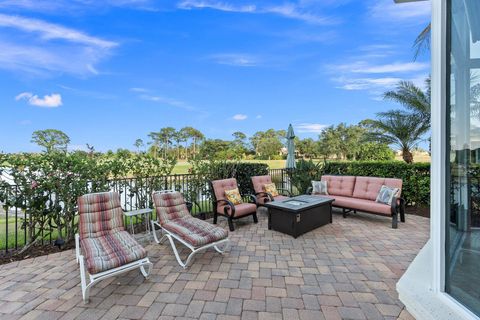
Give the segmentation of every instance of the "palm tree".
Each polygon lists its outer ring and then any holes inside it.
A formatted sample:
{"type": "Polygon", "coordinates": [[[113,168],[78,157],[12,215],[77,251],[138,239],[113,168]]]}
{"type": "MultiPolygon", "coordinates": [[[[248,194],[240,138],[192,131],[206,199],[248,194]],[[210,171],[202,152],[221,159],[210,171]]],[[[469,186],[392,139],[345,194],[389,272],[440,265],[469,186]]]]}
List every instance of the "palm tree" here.
{"type": "Polygon", "coordinates": [[[418,116],[417,114],[404,112],[397,110],[390,111],[377,114],[377,120],[366,120],[362,123],[370,130],[365,134],[366,141],[383,143],[399,147],[402,152],[403,160],[408,163],[413,163],[413,157],[412,150],[423,140],[422,138],[425,133],[429,130],[429,126],[424,123],[418,116]]]}
{"type": "Polygon", "coordinates": [[[431,110],[431,99],[430,78],[425,79],[426,88],[425,92],[410,81],[400,81],[394,90],[384,93],[384,99],[391,100],[399,103],[412,112],[426,125],[430,126],[431,110]]]}
{"type": "Polygon", "coordinates": [[[431,23],[429,23],[416,38],[413,46],[415,50],[414,59],[415,61],[419,55],[426,51],[430,51],[431,28],[431,23]]]}

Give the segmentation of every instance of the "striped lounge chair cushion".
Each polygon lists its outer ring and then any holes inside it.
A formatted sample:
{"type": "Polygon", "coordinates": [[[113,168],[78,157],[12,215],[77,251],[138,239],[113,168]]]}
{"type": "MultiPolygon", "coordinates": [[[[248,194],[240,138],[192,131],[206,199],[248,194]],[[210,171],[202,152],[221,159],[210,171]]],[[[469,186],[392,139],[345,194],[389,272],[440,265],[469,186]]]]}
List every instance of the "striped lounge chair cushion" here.
{"type": "Polygon", "coordinates": [[[81,247],[85,254],[87,269],[90,274],[94,274],[108,270],[145,258],[147,254],[146,250],[140,245],[136,241],[127,231],[119,231],[117,232],[105,234],[99,237],[89,238],[83,238],[81,241],[81,247]]]}
{"type": "Polygon", "coordinates": [[[228,237],[228,232],[224,229],[213,225],[205,221],[190,216],[187,217],[170,220],[162,225],[163,228],[176,235],[194,247],[199,247],[214,242],[222,240],[228,237]]]}

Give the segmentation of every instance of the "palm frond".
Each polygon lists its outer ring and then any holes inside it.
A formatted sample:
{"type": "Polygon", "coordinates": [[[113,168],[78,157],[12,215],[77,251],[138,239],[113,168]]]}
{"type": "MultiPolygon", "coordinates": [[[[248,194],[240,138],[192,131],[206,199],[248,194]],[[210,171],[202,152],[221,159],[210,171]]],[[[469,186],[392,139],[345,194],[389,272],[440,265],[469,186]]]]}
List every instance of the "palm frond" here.
{"type": "Polygon", "coordinates": [[[418,57],[418,56],[425,52],[430,50],[431,27],[431,23],[429,23],[416,38],[413,47],[415,51],[414,58],[415,61],[418,57]]]}

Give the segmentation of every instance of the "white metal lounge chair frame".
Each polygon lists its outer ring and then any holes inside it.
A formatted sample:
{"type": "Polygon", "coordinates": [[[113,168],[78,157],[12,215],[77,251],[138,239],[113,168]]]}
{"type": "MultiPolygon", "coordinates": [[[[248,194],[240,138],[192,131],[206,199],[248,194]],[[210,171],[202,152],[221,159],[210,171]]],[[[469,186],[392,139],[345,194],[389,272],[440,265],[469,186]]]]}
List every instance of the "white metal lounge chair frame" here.
{"type": "Polygon", "coordinates": [[[193,246],[184,240],[179,236],[165,229],[156,221],[152,220],[151,222],[152,226],[153,235],[156,243],[161,244],[166,237],[169,241],[178,263],[185,269],[187,268],[191,260],[196,253],[200,252],[212,247],[221,254],[224,254],[227,250],[229,246],[229,238],[222,239],[222,240],[206,244],[206,245],[198,247],[193,246]],[[174,239],[178,241],[184,245],[192,251],[188,256],[184,263],[181,259],[175,244],[174,239]],[[162,233],[165,233],[159,240],[155,229],[155,225],[159,227],[162,233]],[[223,244],[223,248],[219,247],[223,244]]]}
{"type": "MultiPolygon", "coordinates": [[[[165,238],[168,238],[175,255],[177,261],[185,270],[187,267],[191,260],[196,253],[200,252],[212,247],[221,254],[223,254],[228,250],[229,244],[229,238],[227,238],[198,247],[193,246],[184,240],[178,235],[167,230],[162,227],[158,221],[151,220],[152,231],[153,233],[154,239],[157,244],[161,244],[165,238]],[[184,245],[192,251],[187,258],[184,263],[181,259],[175,244],[174,239],[178,241],[184,245]],[[155,229],[155,225],[159,227],[162,233],[165,233],[159,240],[155,229]],[[219,247],[223,244],[223,248],[219,247]]],[[[162,191],[153,192],[156,194],[162,194],[175,192],[177,191],[171,190],[164,190],[162,191]]]]}
{"type": "Polygon", "coordinates": [[[153,265],[150,261],[148,257],[129,263],[119,267],[110,269],[99,273],[94,274],[90,274],[86,268],[85,263],[85,257],[81,253],[80,243],[80,239],[79,234],[75,234],[76,254],[76,261],[80,264],[80,268],[81,286],[84,303],[89,303],[89,292],[91,287],[98,282],[110,277],[116,276],[134,269],[139,268],[143,276],[146,278],[149,276],[151,269],[153,265]],[[145,270],[145,266],[148,266],[148,271],[145,270]],[[87,281],[87,274],[88,276],[88,284],[87,281]]]}

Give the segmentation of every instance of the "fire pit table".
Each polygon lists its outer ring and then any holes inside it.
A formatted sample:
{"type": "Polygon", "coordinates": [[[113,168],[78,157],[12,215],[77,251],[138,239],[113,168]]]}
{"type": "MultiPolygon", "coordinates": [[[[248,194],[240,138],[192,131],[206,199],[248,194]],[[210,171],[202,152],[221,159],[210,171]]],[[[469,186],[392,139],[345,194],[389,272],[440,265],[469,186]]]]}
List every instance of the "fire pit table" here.
{"type": "Polygon", "coordinates": [[[268,208],[268,229],[278,231],[292,236],[295,238],[307,232],[332,222],[332,204],[334,200],[326,197],[306,195],[303,195],[280,201],[267,202],[263,205],[268,208]]]}

